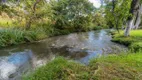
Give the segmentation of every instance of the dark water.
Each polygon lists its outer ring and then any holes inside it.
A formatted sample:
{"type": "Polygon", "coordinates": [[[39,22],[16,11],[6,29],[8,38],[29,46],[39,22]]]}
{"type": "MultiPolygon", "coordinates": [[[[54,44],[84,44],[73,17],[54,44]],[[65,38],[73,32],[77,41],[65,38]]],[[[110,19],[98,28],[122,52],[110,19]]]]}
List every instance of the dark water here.
{"type": "Polygon", "coordinates": [[[75,33],[67,35],[54,37],[43,40],[33,44],[27,44],[16,46],[5,48],[0,50],[0,80],[21,80],[21,75],[26,73],[30,71],[28,70],[33,70],[38,67],[45,64],[53,59],[58,56],[62,56],[87,64],[91,58],[96,57],[98,57],[102,55],[106,55],[110,53],[120,53],[121,51],[125,51],[127,48],[125,46],[111,42],[111,36],[108,32],[110,31],[108,30],[97,30],[99,31],[95,31],[80,33],[75,33]]]}

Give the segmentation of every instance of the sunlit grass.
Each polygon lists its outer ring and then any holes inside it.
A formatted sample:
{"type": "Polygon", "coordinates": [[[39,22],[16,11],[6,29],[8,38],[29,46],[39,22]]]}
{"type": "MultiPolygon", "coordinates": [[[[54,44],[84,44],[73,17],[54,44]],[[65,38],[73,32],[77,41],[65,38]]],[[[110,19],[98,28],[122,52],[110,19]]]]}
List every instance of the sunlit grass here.
{"type": "Polygon", "coordinates": [[[132,30],[130,34],[132,37],[142,37],[142,30],[132,30]]]}
{"type": "Polygon", "coordinates": [[[14,24],[14,21],[12,19],[0,18],[0,27],[4,27],[2,28],[9,27],[13,27],[17,24],[14,24]]]}
{"type": "MultiPolygon", "coordinates": [[[[130,32],[130,36],[129,37],[125,37],[126,38],[130,38],[134,37],[138,38],[136,37],[141,38],[142,38],[142,30],[131,30],[130,32]]],[[[124,31],[123,32],[121,29],[120,34],[119,33],[115,34],[115,37],[124,37],[124,31]]]]}
{"type": "Polygon", "coordinates": [[[118,33],[113,36],[114,37],[112,41],[116,42],[129,46],[129,48],[135,50],[133,51],[137,51],[142,50],[142,30],[133,30],[130,32],[130,36],[126,37],[124,35],[124,31],[120,31],[120,34],[118,34],[118,33]]]}

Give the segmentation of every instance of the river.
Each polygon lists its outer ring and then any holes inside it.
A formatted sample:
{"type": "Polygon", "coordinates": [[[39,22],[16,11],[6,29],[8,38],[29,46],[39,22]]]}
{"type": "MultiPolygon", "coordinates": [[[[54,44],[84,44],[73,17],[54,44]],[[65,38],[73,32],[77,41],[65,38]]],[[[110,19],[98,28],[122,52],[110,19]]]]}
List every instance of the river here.
{"type": "Polygon", "coordinates": [[[66,58],[72,59],[79,62],[84,64],[88,64],[90,59],[96,57],[98,57],[102,55],[107,55],[112,53],[114,54],[118,54],[122,51],[126,51],[127,49],[128,48],[124,46],[113,42],[111,42],[111,36],[109,33],[110,30],[96,30],[98,31],[82,32],[78,33],[74,33],[67,35],[58,36],[49,38],[36,42],[37,43],[24,44],[16,46],[7,47],[7,48],[0,49],[0,80],[21,80],[21,76],[24,74],[28,74],[28,72],[33,71],[38,67],[44,65],[55,58],[59,56],[62,56],[66,58]]]}

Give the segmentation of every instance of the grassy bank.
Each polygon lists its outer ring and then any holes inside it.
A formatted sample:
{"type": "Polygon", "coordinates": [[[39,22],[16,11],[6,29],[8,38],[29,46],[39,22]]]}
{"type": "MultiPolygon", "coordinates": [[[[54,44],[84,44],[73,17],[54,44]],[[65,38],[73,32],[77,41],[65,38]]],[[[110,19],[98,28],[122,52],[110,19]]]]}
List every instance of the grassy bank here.
{"type": "Polygon", "coordinates": [[[0,48],[13,45],[22,44],[23,43],[36,41],[44,38],[48,36],[46,34],[42,29],[30,30],[17,29],[13,28],[4,28],[6,29],[1,29],[0,32],[0,36],[1,34],[0,39],[0,48]]]}
{"type": "Polygon", "coordinates": [[[29,43],[44,39],[45,38],[53,36],[64,35],[75,32],[76,31],[70,30],[65,30],[67,29],[61,30],[53,28],[51,27],[53,26],[49,26],[43,27],[45,26],[37,28],[31,28],[30,30],[26,30],[23,28],[19,28],[15,27],[11,28],[1,28],[0,31],[0,36],[1,34],[0,39],[0,48],[6,47],[9,46],[16,45],[24,43],[31,42],[29,43]]]}
{"type": "Polygon", "coordinates": [[[103,57],[96,59],[91,60],[89,65],[87,66],[68,60],[65,59],[60,57],[61,58],[57,58],[46,65],[38,69],[33,73],[31,75],[27,76],[24,77],[23,80],[141,80],[142,78],[142,54],[140,51],[139,53],[132,54],[134,53],[119,55],[112,55],[105,57],[103,57]]]}
{"type": "Polygon", "coordinates": [[[91,72],[93,69],[92,67],[98,66],[96,73],[93,75],[91,76],[95,76],[99,79],[97,80],[141,80],[142,78],[142,53],[140,52],[138,53],[132,53],[120,55],[111,55],[107,57],[103,57],[99,59],[95,60],[90,63],[91,66],[90,67],[92,68],[91,72]]]}
{"type": "Polygon", "coordinates": [[[116,33],[113,35],[113,40],[112,41],[122,44],[123,44],[129,47],[129,49],[130,49],[136,52],[137,51],[142,50],[142,30],[133,30],[130,32],[130,36],[128,37],[123,36],[124,34],[124,32],[122,31],[120,31],[120,34],[116,33]]]}
{"type": "Polygon", "coordinates": [[[0,25],[0,48],[6,47],[9,46],[21,44],[29,42],[27,43],[29,43],[37,41],[51,36],[63,35],[68,34],[74,32],[73,30],[64,29],[62,30],[54,28],[52,24],[50,23],[45,23],[32,25],[30,29],[28,30],[27,31],[23,25],[19,25],[22,27],[18,27],[15,23],[14,25],[11,20],[7,21],[9,20],[3,20],[0,18],[1,19],[0,22],[1,20],[0,25]],[[6,23],[11,23],[10,25],[6,23]]]}
{"type": "Polygon", "coordinates": [[[75,32],[85,32],[91,30],[96,30],[100,29],[105,28],[104,24],[99,26],[95,25],[94,23],[90,24],[91,23],[83,25],[83,23],[76,26],[72,24],[67,24],[63,25],[62,22],[58,23],[58,25],[54,23],[56,22],[51,20],[50,20],[47,18],[44,19],[46,20],[39,20],[35,21],[35,19],[31,24],[30,30],[26,30],[26,22],[24,18],[19,20],[19,18],[17,17],[10,18],[8,14],[7,13],[3,13],[3,15],[0,15],[0,35],[1,33],[0,40],[0,48],[23,43],[32,42],[43,39],[44,38],[46,38],[52,36],[64,35],[75,32]]]}
{"type": "Polygon", "coordinates": [[[78,79],[83,80],[83,79],[88,80],[89,78],[89,68],[85,66],[72,61],[67,60],[63,58],[59,57],[60,58],[57,58],[51,62],[46,65],[42,67],[41,67],[34,72],[34,73],[27,77],[23,77],[25,78],[22,80],[80,80],[78,79]]]}
{"type": "Polygon", "coordinates": [[[75,28],[67,29],[58,29],[53,27],[53,25],[45,24],[41,24],[43,25],[35,25],[30,28],[32,29],[27,30],[23,27],[24,28],[20,27],[11,27],[7,28],[6,26],[4,27],[0,27],[0,48],[7,47],[7,46],[16,45],[24,43],[37,41],[48,37],[63,35],[69,34],[75,32],[85,32],[90,30],[88,29],[85,30],[85,29],[82,31],[76,31],[75,28]]]}

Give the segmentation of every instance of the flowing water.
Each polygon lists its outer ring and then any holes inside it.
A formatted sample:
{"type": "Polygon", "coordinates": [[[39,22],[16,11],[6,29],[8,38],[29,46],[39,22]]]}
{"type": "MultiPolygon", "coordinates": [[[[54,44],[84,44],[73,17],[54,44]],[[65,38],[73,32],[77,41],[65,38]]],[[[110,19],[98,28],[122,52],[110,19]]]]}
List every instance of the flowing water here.
{"type": "Polygon", "coordinates": [[[60,36],[48,38],[44,40],[31,44],[24,44],[17,46],[8,47],[3,49],[0,49],[0,80],[21,80],[21,76],[24,74],[26,74],[30,71],[32,71],[36,68],[45,64],[54,59],[55,57],[60,56],[61,56],[72,59],[85,64],[88,64],[89,60],[94,57],[98,57],[102,55],[106,55],[112,53],[118,54],[119,53],[122,51],[126,51],[127,49],[125,46],[111,42],[111,35],[109,34],[109,30],[97,30],[99,31],[94,31],[78,33],[74,33],[67,35],[60,36]]]}

